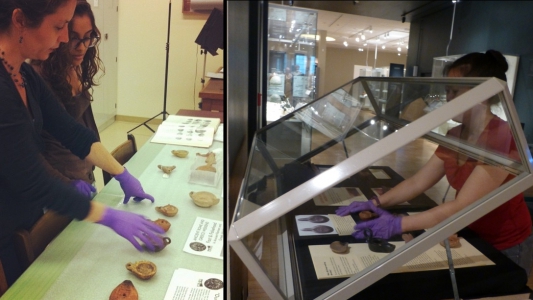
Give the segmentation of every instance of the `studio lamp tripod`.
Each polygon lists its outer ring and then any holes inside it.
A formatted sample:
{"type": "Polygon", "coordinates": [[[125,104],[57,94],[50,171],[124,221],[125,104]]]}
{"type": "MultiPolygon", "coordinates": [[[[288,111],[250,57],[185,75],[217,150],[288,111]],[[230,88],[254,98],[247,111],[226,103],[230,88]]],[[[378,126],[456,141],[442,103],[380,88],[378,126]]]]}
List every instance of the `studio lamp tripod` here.
{"type": "Polygon", "coordinates": [[[134,130],[142,126],[146,127],[153,132],[155,132],[147,123],[161,115],[164,121],[169,114],[166,110],[167,100],[167,89],[168,75],[169,53],[169,41],[170,35],[171,13],[171,0],[169,0],[168,17],[167,39],[166,46],[166,62],[165,69],[164,90],[163,111],[160,113],[140,124],[127,132],[128,134],[134,130]]]}

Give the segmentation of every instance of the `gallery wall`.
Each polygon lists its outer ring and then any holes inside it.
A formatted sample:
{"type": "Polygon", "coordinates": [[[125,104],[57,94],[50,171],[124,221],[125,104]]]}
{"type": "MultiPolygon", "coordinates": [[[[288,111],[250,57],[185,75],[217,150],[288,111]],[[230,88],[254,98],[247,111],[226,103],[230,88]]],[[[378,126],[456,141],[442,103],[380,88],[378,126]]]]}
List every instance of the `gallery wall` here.
{"type": "Polygon", "coordinates": [[[520,120],[525,124],[524,131],[529,144],[533,142],[533,46],[531,13],[533,9],[533,2],[529,1],[465,1],[457,3],[456,8],[452,41],[449,41],[453,12],[453,7],[420,18],[411,22],[409,49],[407,63],[407,69],[412,70],[413,66],[419,66],[419,74],[426,75],[431,74],[431,69],[433,57],[446,56],[446,47],[450,42],[448,55],[464,54],[471,52],[483,52],[489,49],[494,49],[506,54],[520,56],[514,94],[514,101],[520,120]]]}
{"type": "MultiPolygon", "coordinates": [[[[118,66],[117,117],[123,116],[132,117],[149,118],[163,111],[167,35],[169,8],[169,1],[123,0],[119,2],[119,23],[118,66]]],[[[200,49],[195,41],[210,14],[192,15],[182,13],[183,0],[174,0],[172,4],[170,31],[167,104],[167,113],[174,114],[180,109],[198,109],[199,98],[198,94],[202,87],[201,80],[205,58],[200,53],[200,49]]],[[[217,57],[207,54],[206,72],[213,72],[223,65],[224,51],[219,49],[217,57]]]]}
{"type": "MultiPolygon", "coordinates": [[[[325,82],[324,91],[319,91],[322,95],[332,90],[353,79],[354,71],[354,65],[374,66],[374,51],[369,51],[367,60],[367,52],[365,51],[361,52],[357,50],[328,47],[326,55],[325,76],[325,82]]],[[[405,52],[399,56],[395,53],[385,52],[378,51],[376,67],[388,67],[391,63],[406,64],[406,57],[405,52]]]]}

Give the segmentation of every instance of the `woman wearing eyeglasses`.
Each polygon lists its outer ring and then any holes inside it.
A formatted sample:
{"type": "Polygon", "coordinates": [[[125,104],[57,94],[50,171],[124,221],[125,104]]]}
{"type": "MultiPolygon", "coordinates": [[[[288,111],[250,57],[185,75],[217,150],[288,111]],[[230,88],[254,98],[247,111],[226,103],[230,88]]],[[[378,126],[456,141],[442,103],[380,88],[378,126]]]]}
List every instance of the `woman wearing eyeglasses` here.
{"type": "MultiPolygon", "coordinates": [[[[98,71],[102,70],[97,47],[100,36],[90,4],[83,0],[78,0],[72,20],[68,23],[69,42],[63,44],[44,61],[36,61],[32,62],[33,67],[39,72],[57,96],[60,103],[77,122],[92,130],[99,140],[98,132],[91,106],[92,97],[91,92],[92,87],[96,85],[95,78],[98,71]]],[[[43,153],[46,160],[45,165],[51,174],[74,187],[80,192],[90,197],[94,196],[96,190],[94,186],[95,179],[93,171],[94,165],[75,155],[65,147],[47,131],[43,131],[42,135],[45,146],[43,153]]]]}
{"type": "MultiPolygon", "coordinates": [[[[22,270],[17,258],[14,242],[15,232],[19,229],[29,229],[43,214],[43,207],[69,217],[103,225],[111,229],[124,238],[140,251],[144,251],[141,242],[151,251],[155,251],[154,240],[158,247],[163,246],[162,229],[141,215],[122,210],[114,209],[81,194],[72,187],[49,175],[40,154],[44,147],[41,135],[42,130],[46,130],[81,159],[114,175],[125,195],[124,200],[125,205],[132,196],[135,201],[146,199],[154,201],[153,197],[145,193],[139,181],[126,170],[100,143],[95,133],[79,123],[66,112],[56,99],[63,89],[53,92],[29,64],[24,62],[28,59],[45,61],[64,44],[69,42],[68,25],[72,20],[77,4],[77,0],[0,0],[0,263],[8,284],[12,284],[20,275],[22,270]]],[[[83,62],[80,67],[75,68],[75,72],[58,73],[49,79],[52,86],[62,81],[70,86],[70,96],[82,94],[87,95],[87,81],[92,67],[86,68],[83,62]],[[76,77],[72,74],[81,74],[76,77]]],[[[79,39],[87,38],[90,28],[83,31],[75,30],[79,39]]],[[[73,30],[81,25],[82,17],[73,24],[73,30]]],[[[83,40],[77,48],[90,45],[83,40]]],[[[67,65],[68,68],[76,62],[73,58],[67,65]]],[[[58,65],[57,70],[65,68],[58,65]]]]}

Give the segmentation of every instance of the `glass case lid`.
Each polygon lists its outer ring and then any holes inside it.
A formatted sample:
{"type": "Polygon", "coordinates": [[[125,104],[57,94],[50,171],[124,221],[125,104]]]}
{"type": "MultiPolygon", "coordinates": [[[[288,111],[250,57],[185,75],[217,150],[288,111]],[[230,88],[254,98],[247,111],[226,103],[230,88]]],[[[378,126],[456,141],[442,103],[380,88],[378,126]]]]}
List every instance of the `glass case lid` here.
{"type": "Polygon", "coordinates": [[[509,173],[509,180],[472,204],[429,229],[409,243],[347,279],[339,286],[325,294],[341,299],[363,289],[454,232],[465,226],[529,187],[533,182],[531,174],[531,156],[509,93],[504,82],[494,78],[386,78],[360,77],[307,104],[256,132],[228,238],[229,242],[257,279],[262,278],[267,290],[277,297],[288,298],[294,291],[288,283],[297,280],[286,274],[295,274],[294,270],[279,271],[295,263],[291,259],[291,226],[285,223],[294,221],[294,212],[324,193],[355,175],[360,174],[377,162],[419,139],[430,142],[438,147],[439,156],[454,155],[457,159],[495,167],[509,173]],[[256,250],[260,238],[264,238],[262,231],[271,226],[277,231],[275,241],[269,240],[270,246],[280,249],[278,260],[284,267],[273,270],[263,264],[256,250]],[[493,115],[486,108],[501,103],[506,119],[493,115]],[[468,131],[463,128],[480,128],[468,131]],[[319,166],[329,166],[321,171],[319,166]]]}

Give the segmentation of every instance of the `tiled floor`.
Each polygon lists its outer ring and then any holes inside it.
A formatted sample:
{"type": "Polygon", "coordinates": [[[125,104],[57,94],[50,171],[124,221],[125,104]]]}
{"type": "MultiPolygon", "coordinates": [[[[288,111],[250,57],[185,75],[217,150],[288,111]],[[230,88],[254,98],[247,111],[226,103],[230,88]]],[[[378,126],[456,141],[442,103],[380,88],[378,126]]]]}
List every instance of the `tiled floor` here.
{"type": "MultiPolygon", "coordinates": [[[[111,152],[115,148],[123,142],[127,140],[127,132],[139,125],[138,123],[127,122],[123,121],[115,121],[109,126],[100,132],[101,141],[107,150],[111,152]]],[[[138,150],[149,140],[153,133],[145,126],[141,126],[131,132],[135,137],[138,150]]],[[[99,191],[104,187],[103,181],[102,172],[100,168],[96,168],[95,172],[96,186],[99,191]]],[[[148,124],[153,130],[157,130],[158,125],[148,124]]]]}

